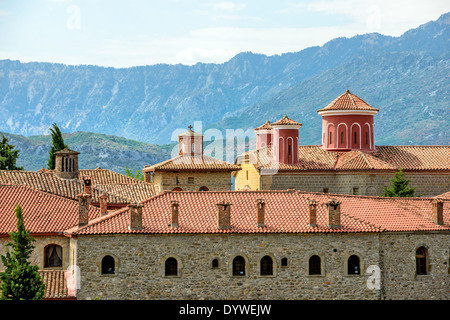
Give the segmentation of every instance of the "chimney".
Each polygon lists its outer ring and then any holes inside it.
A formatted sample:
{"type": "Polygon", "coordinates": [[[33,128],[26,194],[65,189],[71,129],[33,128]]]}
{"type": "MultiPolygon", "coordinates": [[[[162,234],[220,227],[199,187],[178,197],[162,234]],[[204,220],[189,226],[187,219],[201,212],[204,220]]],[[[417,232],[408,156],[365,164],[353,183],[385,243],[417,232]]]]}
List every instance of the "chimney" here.
{"type": "Polygon", "coordinates": [[[327,226],[330,228],[336,229],[341,227],[341,221],[340,216],[341,214],[340,210],[340,206],[341,202],[340,202],[335,199],[330,199],[332,200],[326,203],[328,216],[327,226]]]}
{"type": "Polygon", "coordinates": [[[103,195],[99,196],[100,204],[100,212],[101,216],[107,215],[108,212],[107,207],[107,202],[108,196],[105,194],[101,194],[103,195]]]}
{"type": "Polygon", "coordinates": [[[67,148],[62,150],[54,153],[55,155],[55,173],[59,178],[66,179],[77,179],[79,171],[78,168],[78,158],[79,152],[74,151],[67,148]]]}
{"type": "Polygon", "coordinates": [[[129,229],[132,230],[139,230],[143,228],[142,225],[142,207],[144,207],[140,204],[134,203],[127,206],[131,209],[129,209],[129,229]]]}
{"type": "Polygon", "coordinates": [[[257,212],[257,226],[260,227],[265,227],[265,200],[263,199],[258,199],[256,200],[257,212]]]}
{"type": "Polygon", "coordinates": [[[311,199],[308,200],[309,208],[309,215],[310,219],[309,222],[309,226],[314,227],[318,226],[317,225],[317,203],[315,200],[311,199]]]}
{"type": "Polygon", "coordinates": [[[91,194],[92,182],[91,177],[87,176],[86,175],[83,179],[84,185],[84,193],[89,194],[91,194]]]}
{"type": "Polygon", "coordinates": [[[79,203],[79,222],[78,227],[82,227],[88,224],[89,220],[89,208],[91,199],[91,195],[89,194],[84,193],[77,195],[77,196],[79,203]]]}
{"type": "Polygon", "coordinates": [[[225,201],[221,201],[223,202],[217,204],[218,210],[218,228],[221,229],[231,229],[230,214],[231,203],[225,203],[225,201]]]}
{"type": "Polygon", "coordinates": [[[170,226],[176,228],[180,227],[179,226],[178,222],[179,212],[179,202],[175,200],[171,200],[173,201],[170,201],[171,205],[171,222],[170,226]]]}
{"type": "Polygon", "coordinates": [[[433,223],[440,225],[442,225],[444,224],[443,217],[443,201],[442,201],[438,199],[434,199],[432,202],[432,217],[433,223]]]}

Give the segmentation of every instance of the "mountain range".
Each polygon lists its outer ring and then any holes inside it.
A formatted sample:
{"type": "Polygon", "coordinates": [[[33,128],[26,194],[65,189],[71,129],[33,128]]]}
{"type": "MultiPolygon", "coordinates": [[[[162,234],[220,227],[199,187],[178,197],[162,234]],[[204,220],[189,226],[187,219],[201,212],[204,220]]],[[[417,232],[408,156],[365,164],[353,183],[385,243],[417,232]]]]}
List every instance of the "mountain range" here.
{"type": "MultiPolygon", "coordinates": [[[[80,132],[94,132],[108,137],[112,135],[140,141],[146,145],[174,143],[173,131],[178,128],[185,129],[196,121],[202,121],[202,129],[252,129],[268,120],[275,121],[285,115],[304,124],[300,130],[300,145],[321,144],[321,118],[316,111],[324,107],[347,89],[381,111],[375,118],[376,144],[413,144],[418,145],[449,144],[449,127],[448,106],[450,87],[449,33],[450,13],[445,13],[440,18],[406,32],[398,38],[375,33],[334,39],[322,46],[311,47],[298,52],[269,56],[244,51],[223,64],[170,65],[162,64],[119,69],[87,65],[72,66],[63,64],[35,62],[25,63],[9,60],[0,60],[0,131],[16,135],[16,142],[22,136],[43,136],[55,121],[63,132],[75,133],[80,138],[80,132]]],[[[155,146],[152,162],[170,153],[160,153],[161,147],[155,146]]]]}

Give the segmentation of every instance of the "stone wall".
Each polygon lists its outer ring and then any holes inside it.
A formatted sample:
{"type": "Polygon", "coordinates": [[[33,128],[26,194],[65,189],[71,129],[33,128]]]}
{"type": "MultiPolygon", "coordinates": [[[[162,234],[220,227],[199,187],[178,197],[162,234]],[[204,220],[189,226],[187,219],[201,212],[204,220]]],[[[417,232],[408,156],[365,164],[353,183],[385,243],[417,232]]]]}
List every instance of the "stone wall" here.
{"type": "Polygon", "coordinates": [[[209,171],[205,172],[162,172],[155,172],[153,178],[154,183],[161,191],[172,190],[177,187],[182,189],[184,191],[199,191],[200,188],[205,186],[211,191],[231,191],[231,172],[225,172],[209,171]]]}
{"type": "MultiPolygon", "coordinates": [[[[394,172],[382,173],[352,172],[346,173],[300,173],[296,174],[288,173],[279,173],[275,175],[265,175],[261,176],[261,184],[263,190],[286,190],[292,188],[303,191],[320,192],[324,192],[325,187],[329,193],[348,194],[353,194],[354,190],[358,195],[377,196],[383,193],[383,187],[390,187],[390,179],[394,176],[394,172]]],[[[450,173],[418,173],[406,172],[406,178],[411,179],[410,186],[417,187],[415,193],[417,195],[422,194],[423,197],[431,197],[450,191],[450,173]]]]}
{"type": "MultiPolygon", "coordinates": [[[[38,236],[34,237],[36,241],[32,243],[35,247],[32,254],[30,261],[33,265],[37,265],[41,269],[67,269],[71,265],[70,258],[71,253],[69,249],[69,239],[64,236],[38,236]],[[62,260],[63,266],[59,268],[44,268],[44,257],[45,255],[44,250],[46,246],[52,244],[61,246],[62,248],[63,259],[62,260]]],[[[6,253],[7,249],[6,244],[11,241],[9,237],[0,237],[0,254],[3,255],[6,253]]],[[[0,259],[0,272],[5,269],[0,259]]],[[[8,249],[11,251],[11,248],[8,249]]]]}

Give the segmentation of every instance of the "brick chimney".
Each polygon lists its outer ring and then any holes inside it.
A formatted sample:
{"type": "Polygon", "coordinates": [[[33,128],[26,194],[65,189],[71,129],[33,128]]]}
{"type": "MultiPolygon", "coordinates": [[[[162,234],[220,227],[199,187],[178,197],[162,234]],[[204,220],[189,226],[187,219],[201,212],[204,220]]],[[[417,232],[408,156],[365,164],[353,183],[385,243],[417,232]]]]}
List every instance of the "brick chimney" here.
{"type": "Polygon", "coordinates": [[[225,201],[220,202],[222,203],[217,203],[218,211],[218,228],[221,229],[230,229],[231,227],[230,215],[231,203],[225,203],[225,201]]]}
{"type": "Polygon", "coordinates": [[[88,224],[89,220],[89,208],[91,200],[91,195],[89,194],[84,193],[77,195],[77,196],[79,204],[79,222],[78,227],[82,227],[88,224]]]}
{"type": "Polygon", "coordinates": [[[434,199],[432,202],[432,217],[433,223],[440,225],[442,225],[444,224],[443,217],[443,201],[442,201],[438,199],[434,199]]]}
{"type": "Polygon", "coordinates": [[[92,185],[92,180],[90,176],[86,176],[83,178],[84,186],[84,193],[88,194],[92,194],[92,189],[91,191],[92,185]]]}
{"type": "Polygon", "coordinates": [[[260,227],[265,227],[265,200],[263,199],[258,199],[256,200],[257,214],[257,226],[260,227]]]}
{"type": "Polygon", "coordinates": [[[142,207],[144,207],[140,204],[135,203],[133,204],[128,205],[129,209],[129,229],[132,230],[140,230],[143,228],[142,225],[142,207]]]}
{"type": "Polygon", "coordinates": [[[100,212],[101,216],[107,215],[108,213],[107,206],[107,202],[108,196],[105,194],[101,194],[103,195],[99,196],[100,206],[100,212]]]}
{"type": "Polygon", "coordinates": [[[311,199],[308,200],[309,208],[309,218],[310,216],[309,222],[309,226],[314,227],[318,226],[317,225],[317,203],[315,200],[311,199]]]}
{"type": "Polygon", "coordinates": [[[170,200],[171,206],[171,222],[170,226],[176,228],[180,227],[179,226],[178,222],[179,212],[179,202],[176,200],[172,200],[171,202],[170,200]]]}
{"type": "Polygon", "coordinates": [[[326,203],[327,209],[328,218],[327,223],[328,228],[331,228],[336,229],[341,227],[341,217],[340,206],[341,202],[340,202],[335,199],[330,199],[332,200],[326,203]]]}

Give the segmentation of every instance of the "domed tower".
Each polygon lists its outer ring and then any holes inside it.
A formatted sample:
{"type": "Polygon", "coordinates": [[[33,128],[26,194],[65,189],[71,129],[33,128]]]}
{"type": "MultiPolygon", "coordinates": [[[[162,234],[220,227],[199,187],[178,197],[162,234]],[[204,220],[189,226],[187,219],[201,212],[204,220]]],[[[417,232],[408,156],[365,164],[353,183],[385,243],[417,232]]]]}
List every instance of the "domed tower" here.
{"type": "Polygon", "coordinates": [[[192,126],[188,126],[189,130],[184,133],[179,135],[179,155],[203,155],[203,134],[197,133],[192,130],[192,126]]]}
{"type": "Polygon", "coordinates": [[[317,111],[323,118],[322,125],[322,148],[328,151],[349,151],[354,150],[371,151],[375,151],[374,134],[374,116],[380,111],[373,107],[357,96],[348,90],[337,98],[326,107],[317,111]]]}
{"type": "Polygon", "coordinates": [[[254,130],[256,134],[257,140],[257,149],[259,149],[263,148],[267,146],[271,146],[272,144],[272,126],[268,120],[267,122],[262,125],[254,130]]]}
{"type": "Polygon", "coordinates": [[[273,123],[272,124],[272,155],[277,163],[286,164],[294,164],[298,162],[299,131],[299,128],[303,125],[291,119],[289,119],[286,114],[283,118],[273,123]]]}

